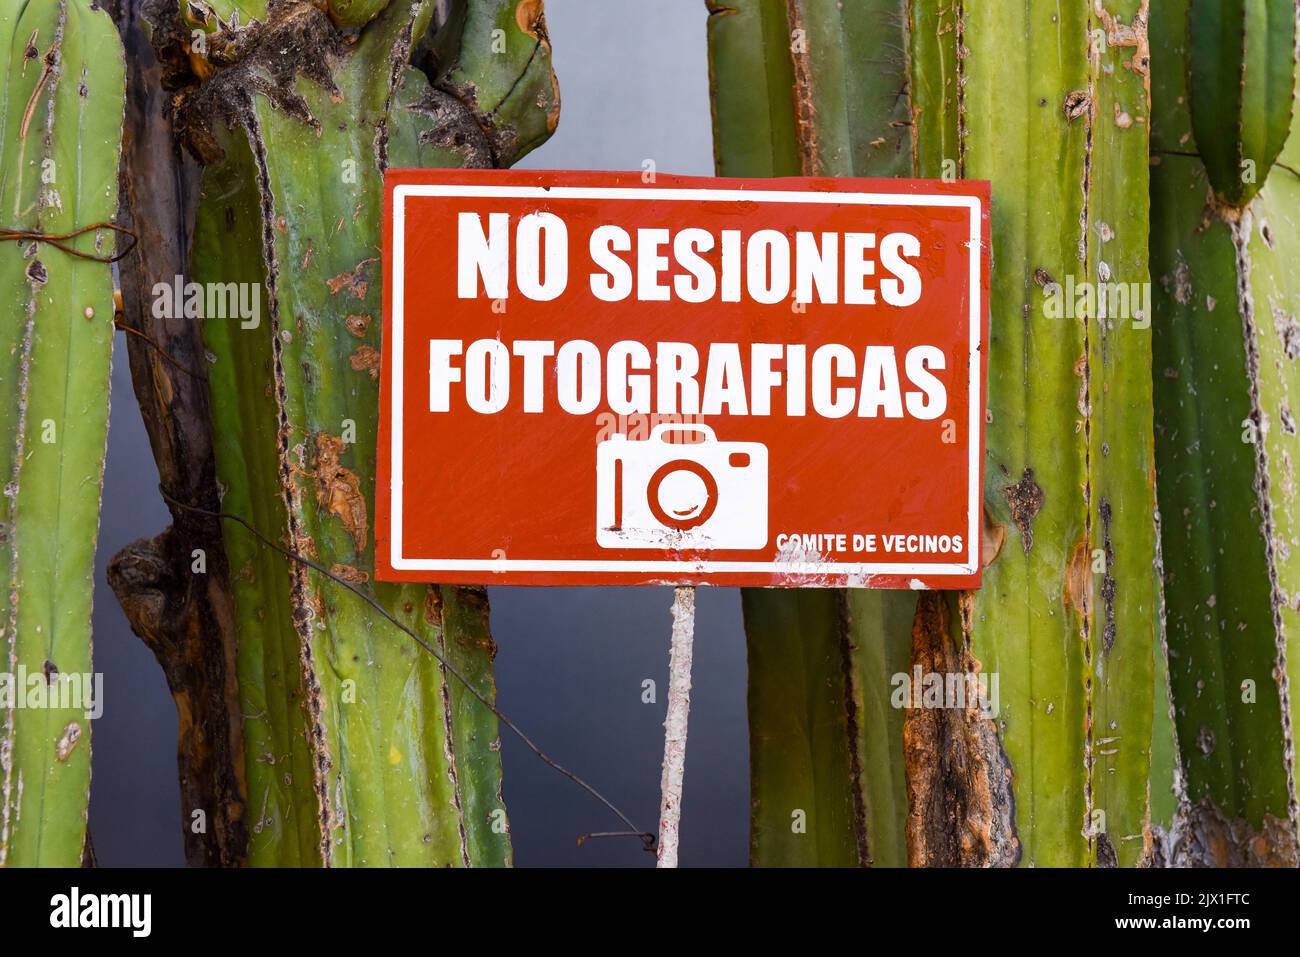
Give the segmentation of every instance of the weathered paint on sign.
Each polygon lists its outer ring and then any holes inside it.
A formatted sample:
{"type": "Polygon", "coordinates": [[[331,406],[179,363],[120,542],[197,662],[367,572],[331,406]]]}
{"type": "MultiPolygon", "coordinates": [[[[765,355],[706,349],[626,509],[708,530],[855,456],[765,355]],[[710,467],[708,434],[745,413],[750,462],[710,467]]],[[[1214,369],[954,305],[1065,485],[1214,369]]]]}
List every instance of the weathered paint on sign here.
{"type": "Polygon", "coordinates": [[[687,583],[962,588],[978,585],[988,261],[988,184],[838,179],[718,179],[575,172],[396,170],[386,174],[382,418],[378,457],[378,563],[380,579],[529,584],[687,583]]]}

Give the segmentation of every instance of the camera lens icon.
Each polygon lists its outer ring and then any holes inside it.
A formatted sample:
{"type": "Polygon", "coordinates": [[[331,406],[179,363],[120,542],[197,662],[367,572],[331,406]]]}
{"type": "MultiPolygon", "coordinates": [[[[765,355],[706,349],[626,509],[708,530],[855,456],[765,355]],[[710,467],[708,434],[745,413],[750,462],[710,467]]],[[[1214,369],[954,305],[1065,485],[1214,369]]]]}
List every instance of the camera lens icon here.
{"type": "Polygon", "coordinates": [[[654,518],[665,527],[687,531],[707,522],[716,510],[718,498],[717,483],[711,472],[700,463],[689,459],[676,459],[662,465],[650,478],[646,494],[648,506],[654,518]]]}
{"type": "Polygon", "coordinates": [[[767,543],[768,508],[767,449],[762,443],[719,442],[710,427],[697,424],[669,424],[656,426],[646,440],[629,440],[625,435],[614,435],[597,445],[597,542],[604,548],[701,549],[762,549],[767,543]],[[692,432],[703,435],[703,441],[684,445],[671,442],[670,434],[692,432]]]}

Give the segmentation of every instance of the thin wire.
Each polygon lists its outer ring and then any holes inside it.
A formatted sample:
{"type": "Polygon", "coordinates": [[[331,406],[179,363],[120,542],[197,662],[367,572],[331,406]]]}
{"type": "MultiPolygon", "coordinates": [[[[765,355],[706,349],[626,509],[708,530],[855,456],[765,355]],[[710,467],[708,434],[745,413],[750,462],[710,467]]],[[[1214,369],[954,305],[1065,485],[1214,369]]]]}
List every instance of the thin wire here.
{"type": "MultiPolygon", "coordinates": [[[[620,837],[635,837],[644,838],[653,836],[635,831],[610,831],[606,832],[594,832],[583,835],[576,839],[576,845],[580,846],[589,840],[620,837]]],[[[646,850],[653,852],[655,848],[647,845],[646,850]]]]}
{"type": "MultiPolygon", "coordinates": [[[[1165,155],[1170,155],[1194,158],[1201,158],[1201,154],[1196,152],[1169,150],[1161,150],[1157,149],[1152,151],[1158,154],[1165,155]]],[[[1300,171],[1279,160],[1275,160],[1274,165],[1285,170],[1300,179],[1300,171]]]]}
{"type": "Polygon", "coordinates": [[[71,255],[88,260],[108,264],[116,262],[130,253],[138,242],[138,237],[134,231],[109,222],[97,222],[68,233],[54,234],[28,230],[18,230],[0,227],[0,241],[12,240],[19,242],[26,240],[32,240],[43,242],[71,255]],[[64,240],[70,240],[97,229],[107,229],[131,237],[131,244],[121,251],[110,257],[95,255],[79,251],[65,244],[64,240]]]}
{"type": "Polygon", "coordinates": [[[392,624],[412,639],[430,654],[478,700],[486,707],[543,762],[579,786],[597,800],[622,821],[629,830],[625,832],[604,832],[610,836],[619,835],[640,837],[647,851],[654,851],[655,835],[640,829],[616,806],[594,787],[578,775],[561,765],[540,749],[516,724],[485,696],[440,653],[414,631],[394,616],[375,599],[324,567],[270,539],[242,517],[232,513],[211,510],[183,503],[175,499],[160,484],[159,493],[170,504],[178,508],[217,519],[232,521],[243,527],[264,545],[328,578],[360,598],[392,624]]]}
{"type": "Polygon", "coordinates": [[[202,381],[207,381],[207,377],[201,373],[188,368],[180,363],[173,357],[157,342],[147,334],[115,319],[114,326],[124,332],[137,337],[141,339],[157,352],[161,358],[180,371],[202,381]]]}

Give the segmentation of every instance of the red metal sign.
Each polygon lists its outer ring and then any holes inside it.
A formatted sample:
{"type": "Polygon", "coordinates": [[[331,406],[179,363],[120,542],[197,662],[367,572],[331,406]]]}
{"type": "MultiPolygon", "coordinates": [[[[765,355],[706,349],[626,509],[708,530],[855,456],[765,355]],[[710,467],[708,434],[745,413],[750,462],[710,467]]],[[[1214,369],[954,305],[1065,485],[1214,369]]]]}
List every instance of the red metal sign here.
{"type": "Polygon", "coordinates": [[[825,179],[738,180],[575,172],[397,170],[387,174],[384,234],[384,336],[376,568],[382,580],[518,584],[716,584],[966,588],[978,586],[984,374],[988,287],[988,184],[971,182],[825,179]]]}

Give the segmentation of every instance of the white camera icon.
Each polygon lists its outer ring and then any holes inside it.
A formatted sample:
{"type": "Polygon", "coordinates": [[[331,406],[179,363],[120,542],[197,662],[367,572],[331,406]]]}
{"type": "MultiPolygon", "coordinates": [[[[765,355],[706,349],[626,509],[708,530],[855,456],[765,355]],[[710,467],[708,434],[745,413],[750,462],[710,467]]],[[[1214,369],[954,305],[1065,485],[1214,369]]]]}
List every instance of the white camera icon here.
{"type": "Polygon", "coordinates": [[[761,443],[719,442],[711,427],[698,424],[660,424],[653,429],[648,439],[631,441],[621,434],[612,435],[597,446],[597,543],[604,548],[707,549],[762,549],[768,542],[768,449],[761,443]],[[701,443],[673,444],[666,438],[672,432],[696,432],[705,435],[701,443]]]}

